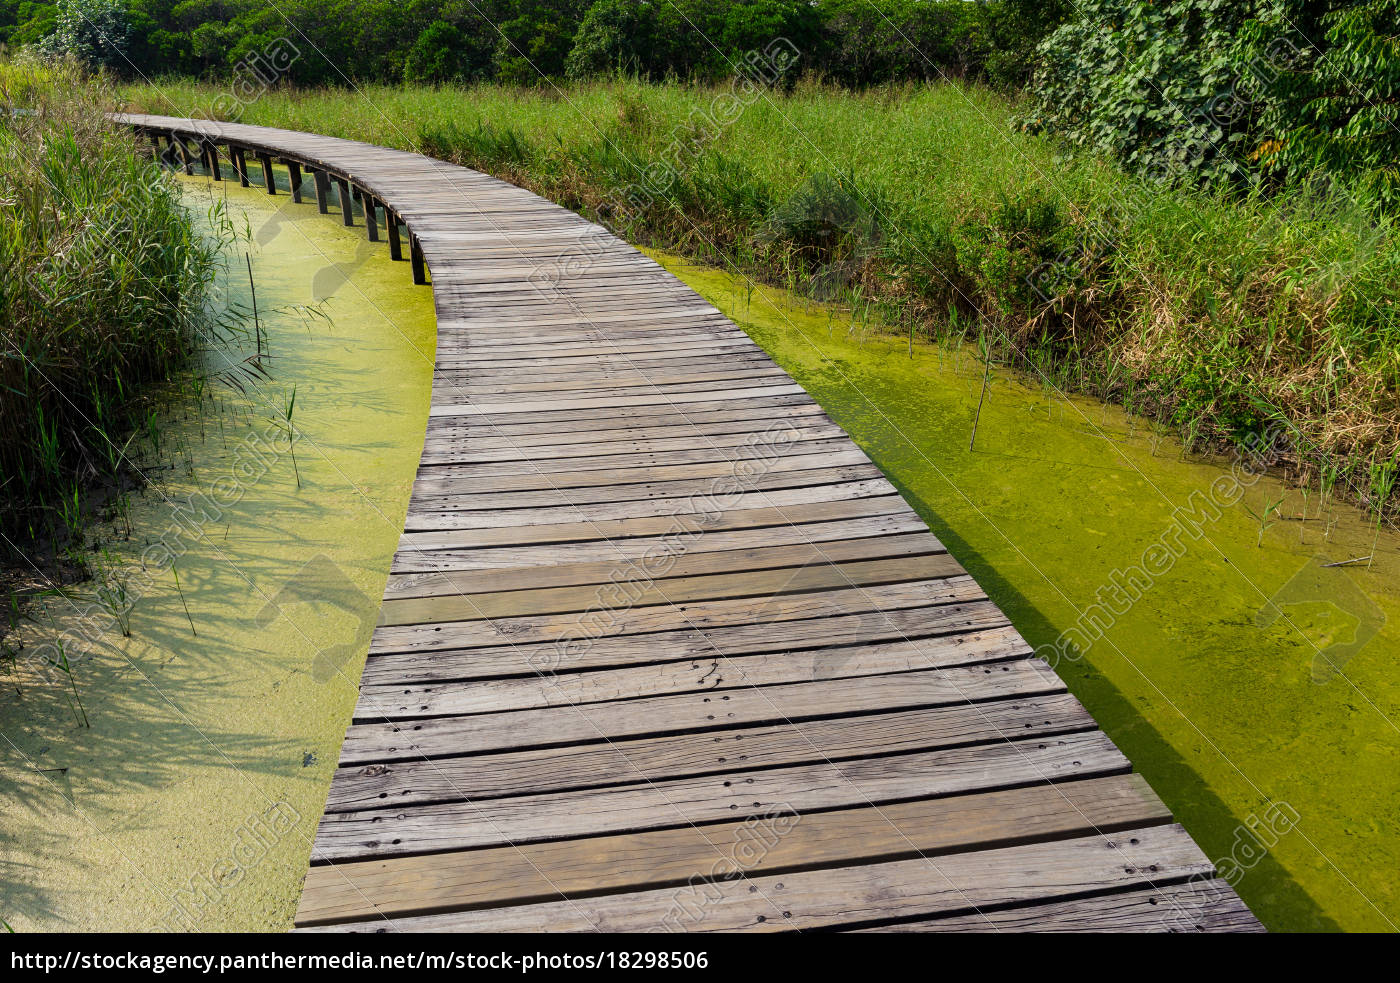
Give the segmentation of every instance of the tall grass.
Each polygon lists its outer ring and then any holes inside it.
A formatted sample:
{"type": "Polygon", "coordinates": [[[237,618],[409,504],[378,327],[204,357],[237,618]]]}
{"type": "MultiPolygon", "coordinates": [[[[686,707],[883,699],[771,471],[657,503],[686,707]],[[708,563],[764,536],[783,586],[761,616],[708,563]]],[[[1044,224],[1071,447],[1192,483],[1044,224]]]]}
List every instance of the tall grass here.
{"type": "MultiPolygon", "coordinates": [[[[1396,507],[1391,487],[1377,484],[1375,462],[1395,462],[1400,443],[1400,243],[1393,218],[1361,196],[1304,189],[1273,197],[1232,198],[1131,178],[1102,160],[1076,155],[1016,127],[1017,107],[1004,97],[974,86],[893,86],[856,93],[806,83],[752,101],[731,124],[687,130],[724,90],[621,80],[560,89],[366,87],[359,90],[273,91],[244,109],[242,121],[314,131],[425,152],[502,176],[616,228],[631,239],[665,246],[815,294],[859,299],[893,329],[936,337],[987,334],[998,355],[1065,387],[1123,401],[1201,444],[1249,441],[1284,424],[1300,479],[1323,473],[1340,492],[1379,510],[1396,507]],[[648,174],[674,175],[638,193],[648,174]]],[[[133,109],[195,115],[218,103],[216,89],[171,79],[124,92],[133,109]]]]}
{"type": "Polygon", "coordinates": [[[0,444],[0,529],[13,544],[48,539],[59,545],[79,536],[95,488],[122,478],[128,434],[151,416],[151,388],[188,363],[199,348],[201,335],[218,323],[205,307],[219,246],[198,234],[173,185],[140,148],[132,135],[104,118],[102,84],[71,65],[0,61],[0,179],[0,444]]]}

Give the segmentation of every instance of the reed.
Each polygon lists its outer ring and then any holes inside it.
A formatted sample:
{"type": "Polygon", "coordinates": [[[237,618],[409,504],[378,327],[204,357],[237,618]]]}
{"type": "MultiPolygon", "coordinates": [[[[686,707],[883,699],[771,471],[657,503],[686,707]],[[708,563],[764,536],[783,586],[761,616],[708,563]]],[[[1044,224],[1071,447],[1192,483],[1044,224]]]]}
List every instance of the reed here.
{"type": "Polygon", "coordinates": [[[220,245],[198,233],[173,184],[149,159],[132,135],[110,124],[102,114],[104,84],[70,64],[0,61],[0,121],[0,395],[0,529],[11,542],[80,543],[85,520],[95,507],[93,489],[111,488],[129,464],[124,441],[137,427],[155,427],[154,390],[196,358],[209,334],[224,329],[207,302],[220,245]]]}

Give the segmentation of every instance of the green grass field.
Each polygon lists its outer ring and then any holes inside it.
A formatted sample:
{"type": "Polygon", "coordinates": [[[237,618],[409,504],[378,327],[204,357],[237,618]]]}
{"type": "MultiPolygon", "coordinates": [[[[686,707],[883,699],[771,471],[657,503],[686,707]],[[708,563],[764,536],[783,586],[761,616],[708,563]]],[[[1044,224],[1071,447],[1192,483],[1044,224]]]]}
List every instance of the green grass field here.
{"type": "MultiPolygon", "coordinates": [[[[895,330],[981,338],[1003,358],[1061,388],[1102,395],[1166,422],[1191,443],[1239,442],[1284,426],[1299,479],[1372,507],[1390,503],[1400,437],[1400,248],[1393,221],[1370,202],[1335,193],[1230,198],[1131,179],[1105,162],[1070,155],[1018,128],[1016,104],[986,89],[949,85],[879,88],[856,93],[803,83],[786,93],[619,81],[560,88],[364,88],[268,92],[241,110],[240,121],[312,131],[422,151],[504,177],[605,222],[635,241],[658,245],[797,289],[843,300],[895,330]]],[[[166,80],[121,90],[122,105],[152,113],[209,115],[222,90],[186,81],[166,80]]]]}

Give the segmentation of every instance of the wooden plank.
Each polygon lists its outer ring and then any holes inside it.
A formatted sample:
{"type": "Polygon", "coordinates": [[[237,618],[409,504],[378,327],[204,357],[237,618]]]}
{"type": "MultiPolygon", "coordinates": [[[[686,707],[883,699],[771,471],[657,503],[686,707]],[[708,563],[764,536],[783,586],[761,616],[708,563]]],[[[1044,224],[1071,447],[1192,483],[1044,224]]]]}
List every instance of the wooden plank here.
{"type": "Polygon", "coordinates": [[[986,600],[979,586],[968,576],[851,588],[845,587],[792,595],[780,594],[758,600],[747,598],[692,602],[680,609],[665,604],[637,609],[602,606],[597,611],[463,621],[421,626],[377,626],[371,642],[370,654],[494,646],[505,639],[517,645],[532,642],[574,643],[598,638],[661,632],[685,628],[708,628],[739,624],[769,623],[804,618],[942,604],[953,605],[986,600]]]}
{"type": "MultiPolygon", "coordinates": [[[[856,931],[871,932],[1000,932],[1073,933],[1241,932],[1262,933],[1263,927],[1224,880],[1195,878],[1183,884],[1164,884],[1103,895],[942,918],[922,919],[856,931]]],[[[375,915],[361,906],[359,918],[375,915]]]]}
{"type": "Polygon", "coordinates": [[[313,848],[313,858],[321,862],[551,840],[762,816],[776,809],[803,814],[808,811],[1092,777],[1128,771],[1128,762],[1100,732],[1091,732],[961,748],[660,781],[636,786],[532,795],[482,801],[327,814],[322,819],[313,848]]]}
{"type": "Polygon", "coordinates": [[[838,678],[743,689],[711,695],[699,692],[533,709],[414,719],[407,713],[400,720],[351,723],[339,761],[343,765],[553,746],[658,734],[787,722],[889,710],[961,704],[975,697],[980,700],[1039,695],[1063,691],[1063,683],[1039,660],[1018,659],[996,664],[982,664],[849,679],[838,678]]]}
{"type": "MultiPolygon", "coordinates": [[[[847,538],[872,537],[925,532],[922,520],[910,512],[879,513],[852,518],[774,523],[729,529],[707,529],[703,514],[680,516],[662,534],[606,540],[598,538],[549,542],[551,527],[512,527],[512,531],[530,531],[523,539],[543,538],[545,542],[529,542],[514,546],[483,546],[475,548],[435,548],[404,541],[391,569],[393,573],[518,568],[572,563],[611,562],[621,563],[682,554],[811,543],[847,538]]],[[[411,536],[444,535],[448,532],[405,534],[411,536]]],[[[490,530],[459,530],[485,534],[490,530]]]]}
{"type": "Polygon", "coordinates": [[[732,466],[722,466],[709,473],[674,476],[666,479],[628,482],[624,484],[571,486],[555,484],[535,489],[514,489],[508,498],[489,492],[455,491],[433,494],[420,490],[410,502],[410,517],[510,508],[519,509],[674,499],[698,496],[724,496],[769,490],[802,488],[853,481],[883,479],[881,472],[869,462],[826,467],[819,461],[804,457],[803,466],[783,467],[789,461],[779,460],[758,473],[736,472],[732,466]]]}
{"type": "Polygon", "coordinates": [[[1171,815],[1139,775],[1122,775],[1068,783],[809,814],[799,819],[780,813],[765,821],[729,822],[701,828],[687,827],[569,841],[316,866],[309,871],[296,920],[298,926],[533,903],[573,897],[687,885],[695,878],[724,877],[738,867],[751,876],[1004,846],[1022,840],[1055,839],[1165,824],[1171,815]]]}
{"type": "Polygon", "coordinates": [[[489,454],[468,461],[426,464],[420,467],[417,485],[442,488],[441,482],[468,483],[478,478],[522,475],[537,476],[595,470],[651,469],[659,465],[729,461],[760,470],[768,459],[780,456],[809,456],[846,450],[850,445],[840,437],[814,433],[806,428],[772,427],[764,432],[727,438],[696,437],[687,442],[666,442],[673,445],[658,450],[644,447],[631,453],[625,448],[584,446],[581,453],[545,455],[523,453],[489,454]]]}
{"type": "Polygon", "coordinates": [[[450,594],[429,598],[384,601],[378,624],[384,626],[403,626],[589,611],[624,604],[631,608],[733,598],[759,598],[824,589],[869,586],[967,574],[948,554],[930,554],[893,559],[836,564],[822,564],[805,567],[671,579],[663,584],[645,581],[615,592],[588,585],[572,589],[549,588],[531,591],[511,591],[476,594],[450,594]]]}
{"type": "MultiPolygon", "coordinates": [[[[721,490],[737,483],[740,488],[756,487],[760,479],[775,472],[819,470],[868,464],[868,460],[858,448],[852,447],[820,453],[789,453],[763,459],[739,460],[723,458],[684,464],[581,469],[577,471],[543,472],[474,476],[470,482],[444,479],[435,474],[415,481],[414,496],[464,500],[465,495],[491,493],[606,487],[619,497],[606,500],[621,500],[629,493],[615,486],[631,484],[653,485],[658,482],[693,479],[719,479],[711,484],[721,490]],[[471,490],[464,493],[463,484],[471,490]]],[[[511,502],[529,501],[512,494],[511,502]]],[[[880,473],[872,468],[867,474],[880,473]]]]}
{"type": "Polygon", "coordinates": [[[416,684],[402,677],[382,684],[364,684],[354,715],[368,721],[409,717],[455,715],[591,703],[686,692],[716,693],[741,688],[824,679],[851,678],[1003,660],[1025,654],[1015,639],[1002,632],[991,631],[828,648],[794,657],[792,653],[761,653],[744,656],[726,656],[717,652],[698,658],[603,670],[581,671],[562,665],[542,681],[538,673],[519,677],[483,679],[469,674],[464,680],[433,680],[416,684]]]}
{"type": "Polygon", "coordinates": [[[337,769],[325,811],[340,812],[452,801],[482,801],[490,798],[625,785],[696,775],[945,748],[1016,738],[1038,737],[1093,729],[1094,722],[1072,696],[1062,693],[1033,698],[835,718],[711,732],[700,738],[687,734],[462,757],[408,760],[337,769]]]}
{"type": "Polygon", "coordinates": [[[339,931],[444,931],[465,932],[554,931],[627,932],[668,930],[713,931],[795,931],[849,926],[943,912],[973,912],[992,907],[1142,887],[1210,875],[1212,866],[1181,827],[1173,824],[1126,830],[1109,836],[1136,839],[1137,844],[1107,847],[1105,837],[1097,835],[930,858],[926,857],[876,864],[720,880],[682,899],[670,888],[538,904],[337,925],[339,931]]]}
{"type": "Polygon", "coordinates": [[[666,424],[680,425],[725,420],[771,421],[775,416],[791,418],[801,414],[816,414],[822,411],[806,394],[749,400],[739,406],[717,403],[709,406],[689,405],[683,409],[664,406],[559,411],[528,418],[513,418],[509,420],[480,420],[458,417],[428,418],[427,433],[450,432],[465,434],[513,435],[531,433],[574,432],[593,429],[609,429],[666,424]]]}
{"type": "Polygon", "coordinates": [[[456,529],[406,532],[400,537],[399,549],[421,553],[479,549],[507,545],[521,547],[529,545],[616,540],[703,532],[708,533],[746,529],[892,516],[918,519],[899,495],[894,494],[828,501],[802,502],[780,506],[760,505],[750,508],[727,508],[721,499],[682,504],[670,514],[619,519],[591,519],[587,521],[509,526],[501,529],[456,529]]]}
{"type": "Polygon", "coordinates": [[[740,510],[759,507],[775,507],[876,497],[898,493],[884,478],[764,490],[719,492],[712,489],[684,498],[666,498],[547,507],[441,510],[410,512],[406,519],[405,532],[456,529],[502,529],[515,526],[550,525],[661,516],[683,516],[704,514],[710,501],[740,510]]]}
{"type": "MultiPolygon", "coordinates": [[[[1010,626],[1003,613],[987,600],[973,603],[879,611],[831,617],[699,629],[690,627],[644,636],[642,646],[632,636],[600,636],[568,644],[504,644],[453,650],[374,654],[367,660],[362,678],[365,686],[397,683],[404,686],[443,681],[561,673],[581,670],[670,663],[721,656],[728,658],[768,654],[783,655],[816,680],[860,673],[853,667],[877,662],[885,646],[917,643],[917,653],[934,665],[979,661],[988,650],[1004,658],[1030,654],[1030,648],[1010,626]]],[[[655,669],[661,679],[669,678],[669,670],[655,669]]]]}

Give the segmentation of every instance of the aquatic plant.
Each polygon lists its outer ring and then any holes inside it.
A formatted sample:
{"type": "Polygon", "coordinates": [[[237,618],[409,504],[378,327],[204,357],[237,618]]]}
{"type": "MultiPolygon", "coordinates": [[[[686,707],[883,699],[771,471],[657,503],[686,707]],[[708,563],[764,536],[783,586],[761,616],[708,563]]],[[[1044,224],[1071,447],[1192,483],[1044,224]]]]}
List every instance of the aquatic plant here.
{"type": "Polygon", "coordinates": [[[196,233],[173,185],[137,146],[134,136],[108,122],[101,112],[103,83],[68,63],[0,62],[0,102],[21,110],[0,116],[0,322],[0,416],[6,423],[0,437],[0,530],[12,543],[50,537],[57,544],[79,542],[90,510],[88,495],[128,467],[124,436],[140,425],[159,441],[153,401],[154,388],[195,359],[206,337],[227,327],[206,309],[206,292],[215,270],[218,244],[196,233]]]}

